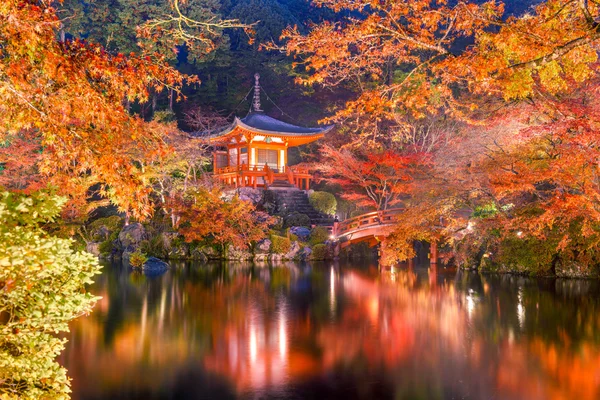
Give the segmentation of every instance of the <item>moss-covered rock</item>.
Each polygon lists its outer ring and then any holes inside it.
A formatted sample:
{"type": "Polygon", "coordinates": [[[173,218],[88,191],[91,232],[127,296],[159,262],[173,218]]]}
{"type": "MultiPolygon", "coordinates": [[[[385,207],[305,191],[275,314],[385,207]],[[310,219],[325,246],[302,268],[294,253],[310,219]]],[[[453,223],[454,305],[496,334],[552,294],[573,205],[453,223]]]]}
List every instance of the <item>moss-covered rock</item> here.
{"type": "Polygon", "coordinates": [[[329,231],[326,227],[318,226],[314,228],[313,228],[309,237],[309,243],[314,246],[314,245],[321,244],[325,243],[330,237],[330,233],[329,231]]]}
{"type": "Polygon", "coordinates": [[[271,245],[270,254],[276,254],[283,255],[289,252],[292,244],[289,238],[283,236],[271,235],[271,245]]]}
{"type": "Polygon", "coordinates": [[[320,260],[326,260],[331,259],[331,255],[328,246],[324,244],[318,244],[312,247],[312,252],[310,255],[310,259],[315,261],[320,260]]]}
{"type": "Polygon", "coordinates": [[[288,228],[289,227],[310,227],[311,223],[310,219],[308,215],[296,212],[287,215],[284,220],[284,227],[288,228]]]}

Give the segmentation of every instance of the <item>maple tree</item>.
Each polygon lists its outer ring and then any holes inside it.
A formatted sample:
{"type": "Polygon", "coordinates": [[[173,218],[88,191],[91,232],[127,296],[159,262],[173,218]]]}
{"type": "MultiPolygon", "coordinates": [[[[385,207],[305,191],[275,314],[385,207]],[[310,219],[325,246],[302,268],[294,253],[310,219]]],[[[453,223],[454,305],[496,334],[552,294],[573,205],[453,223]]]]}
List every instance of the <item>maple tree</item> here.
{"type": "Polygon", "coordinates": [[[346,149],[338,150],[325,144],[320,150],[323,158],[317,167],[323,173],[326,180],[331,183],[340,185],[344,191],[342,197],[347,200],[354,202],[357,206],[385,210],[399,204],[402,199],[402,195],[410,192],[410,188],[419,169],[427,163],[426,157],[422,155],[402,155],[391,151],[358,153],[346,149]]]}
{"type": "Polygon", "coordinates": [[[455,246],[472,243],[472,250],[478,254],[486,239],[497,244],[506,238],[527,234],[537,238],[558,237],[554,251],[565,256],[578,254],[597,246],[596,175],[597,156],[595,152],[597,125],[593,104],[596,98],[597,55],[600,31],[598,20],[600,4],[581,0],[550,0],[540,3],[525,15],[502,18],[503,6],[500,2],[475,3],[467,1],[452,2],[422,0],[411,2],[384,1],[375,3],[333,0],[315,2],[342,15],[340,23],[325,22],[315,25],[307,35],[291,27],[284,34],[285,50],[297,59],[296,67],[309,73],[299,82],[310,85],[351,86],[358,95],[328,119],[341,124],[351,133],[349,146],[366,147],[372,154],[395,147],[403,154],[424,151],[431,161],[408,189],[404,203],[407,209],[387,243],[391,256],[410,257],[413,240],[444,240],[455,246]],[[467,47],[460,43],[465,38],[473,38],[473,44],[467,47]],[[430,124],[436,120],[445,122],[442,127],[430,124]]]}
{"type": "Polygon", "coordinates": [[[187,242],[208,240],[220,246],[224,253],[227,249],[227,245],[231,244],[237,248],[249,248],[251,243],[264,238],[274,220],[265,213],[257,211],[251,203],[240,199],[236,194],[230,199],[226,199],[219,188],[215,187],[211,189],[201,188],[190,190],[184,198],[173,199],[175,212],[182,222],[178,229],[187,242]]]}
{"type": "Polygon", "coordinates": [[[568,89],[569,80],[582,81],[593,75],[593,65],[597,58],[595,49],[600,33],[596,19],[600,10],[598,4],[584,0],[549,0],[537,6],[532,14],[502,20],[503,3],[494,1],[478,4],[468,1],[457,2],[422,0],[408,2],[386,1],[374,3],[343,0],[322,0],[314,3],[340,13],[346,11],[348,16],[336,23],[326,22],[315,25],[306,36],[296,28],[288,28],[281,37],[287,40],[284,50],[298,59],[296,65],[309,73],[307,77],[298,79],[302,84],[332,86],[350,84],[359,94],[330,119],[337,122],[353,123],[360,140],[368,142],[387,139],[403,129],[405,123],[441,112],[467,121],[473,117],[472,111],[480,106],[476,98],[464,94],[498,95],[508,100],[539,96],[541,90],[553,93],[568,89]],[[473,37],[475,44],[461,51],[461,40],[473,37]]]}
{"type": "MultiPolygon", "coordinates": [[[[61,40],[60,32],[66,22],[58,17],[59,2],[15,1],[3,3],[0,18],[0,39],[2,56],[0,63],[0,140],[3,144],[0,154],[1,175],[0,182],[5,188],[24,190],[30,192],[48,184],[55,185],[72,199],[72,203],[85,204],[89,188],[98,187],[97,193],[119,206],[120,210],[139,218],[146,218],[152,211],[150,182],[140,167],[167,154],[164,123],[148,122],[128,112],[128,103],[146,102],[151,94],[167,90],[180,96],[180,89],[184,84],[198,82],[197,78],[182,74],[168,64],[166,56],[143,46],[139,55],[108,52],[99,45],[79,40],[61,40]]],[[[222,21],[215,17],[195,22],[184,15],[175,2],[173,6],[178,12],[169,18],[171,26],[154,18],[155,30],[146,25],[138,34],[150,41],[159,41],[158,35],[174,35],[180,19],[187,17],[185,27],[196,26],[197,30],[185,35],[183,26],[177,38],[169,39],[192,46],[193,41],[198,40],[206,45],[218,36],[217,30],[236,25],[235,21],[222,21]]]]}
{"type": "MultiPolygon", "coordinates": [[[[92,183],[101,183],[100,193],[133,215],[143,217],[149,214],[148,187],[140,177],[133,161],[138,158],[159,156],[165,149],[161,139],[160,126],[148,124],[124,110],[123,100],[146,101],[150,88],[158,91],[167,88],[177,89],[185,82],[194,80],[179,73],[164,63],[160,55],[128,56],[107,53],[100,46],[75,40],[61,42],[57,40],[57,32],[61,23],[52,4],[29,1],[10,1],[4,3],[0,20],[0,37],[2,55],[0,63],[0,91],[2,98],[0,105],[0,138],[5,145],[6,153],[22,154],[24,141],[15,139],[27,131],[30,138],[27,143],[39,143],[40,155],[35,167],[37,173],[45,177],[45,181],[66,189],[71,196],[83,196],[92,183]],[[65,177],[71,177],[68,188],[64,188],[65,177]],[[77,179],[85,177],[81,185],[77,185],[77,179]]],[[[14,177],[11,163],[5,163],[4,182],[14,177]]],[[[27,185],[20,184],[23,189],[28,189],[27,185]]],[[[16,187],[9,182],[7,187],[16,187]]]]}

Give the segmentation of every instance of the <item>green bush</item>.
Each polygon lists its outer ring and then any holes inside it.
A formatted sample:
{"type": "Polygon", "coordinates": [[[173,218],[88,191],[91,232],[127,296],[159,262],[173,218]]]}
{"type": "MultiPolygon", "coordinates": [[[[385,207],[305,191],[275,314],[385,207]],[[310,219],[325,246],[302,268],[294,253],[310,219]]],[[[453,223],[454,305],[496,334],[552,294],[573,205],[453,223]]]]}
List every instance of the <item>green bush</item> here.
{"type": "Polygon", "coordinates": [[[113,247],[113,241],[109,239],[100,243],[99,248],[100,254],[103,255],[108,255],[112,253],[113,247]]]}
{"type": "Polygon", "coordinates": [[[58,238],[47,234],[42,227],[56,219],[68,199],[43,193],[26,196],[4,192],[0,196],[0,281],[2,286],[0,300],[0,399],[67,399],[70,391],[67,370],[54,360],[64,348],[65,340],[57,335],[68,331],[68,323],[79,316],[90,313],[97,299],[86,291],[86,286],[92,283],[92,277],[101,271],[95,256],[84,252],[72,250],[73,240],[58,238]]]}
{"type": "Polygon", "coordinates": [[[514,236],[509,236],[500,241],[497,253],[493,259],[494,262],[509,268],[510,270],[535,275],[543,275],[551,272],[554,258],[557,254],[557,248],[560,238],[558,235],[554,235],[550,232],[546,238],[542,240],[531,236],[522,237],[514,236]]]}
{"type": "Polygon", "coordinates": [[[312,245],[316,245],[324,243],[330,238],[330,234],[328,229],[325,227],[319,226],[312,229],[309,239],[309,243],[312,245]]]}
{"type": "Polygon", "coordinates": [[[310,227],[311,223],[310,224],[310,219],[306,214],[302,214],[297,212],[296,212],[289,214],[285,219],[285,227],[302,226],[306,227],[310,227]]]}
{"type": "Polygon", "coordinates": [[[160,258],[167,258],[167,252],[164,241],[161,235],[151,236],[150,240],[145,240],[140,243],[140,250],[146,255],[155,257],[160,258]]]}
{"type": "Polygon", "coordinates": [[[141,250],[136,250],[135,252],[130,255],[129,262],[132,267],[137,268],[141,268],[147,260],[147,256],[140,251],[141,250]]]}
{"type": "Polygon", "coordinates": [[[88,225],[88,229],[89,235],[91,240],[96,242],[105,241],[109,239],[111,235],[112,235],[116,232],[117,236],[119,231],[123,228],[124,222],[122,218],[116,215],[112,216],[98,219],[92,222],[88,225]]]}
{"type": "Polygon", "coordinates": [[[473,218],[477,218],[481,219],[492,218],[498,215],[498,210],[495,203],[490,203],[488,204],[484,204],[486,205],[476,207],[473,213],[473,218]]]}
{"type": "Polygon", "coordinates": [[[330,215],[334,215],[336,211],[337,205],[337,201],[334,195],[327,192],[317,191],[310,194],[309,199],[310,204],[318,211],[330,215]]]}
{"type": "Polygon", "coordinates": [[[291,241],[289,238],[275,235],[271,235],[271,253],[276,254],[285,254],[289,252],[291,248],[291,241]]]}
{"type": "Polygon", "coordinates": [[[330,257],[327,245],[323,244],[318,244],[312,247],[311,259],[314,260],[326,260],[330,258],[330,257]]]}

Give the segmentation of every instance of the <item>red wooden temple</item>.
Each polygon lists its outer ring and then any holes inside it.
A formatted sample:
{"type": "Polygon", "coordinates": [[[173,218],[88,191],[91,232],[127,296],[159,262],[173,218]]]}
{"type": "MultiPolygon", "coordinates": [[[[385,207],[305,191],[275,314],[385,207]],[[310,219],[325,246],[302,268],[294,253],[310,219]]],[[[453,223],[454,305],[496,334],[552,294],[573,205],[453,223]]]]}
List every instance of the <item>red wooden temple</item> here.
{"type": "Polygon", "coordinates": [[[223,131],[210,137],[209,141],[218,148],[213,154],[214,177],[225,184],[240,187],[248,186],[253,187],[268,187],[276,181],[286,181],[301,189],[309,189],[312,178],[311,174],[307,168],[288,166],[288,148],[310,143],[323,137],[333,126],[310,128],[302,127],[290,124],[265,115],[261,109],[260,102],[260,94],[259,75],[255,74],[254,100],[252,110],[244,119],[236,117],[233,123],[223,131]]]}

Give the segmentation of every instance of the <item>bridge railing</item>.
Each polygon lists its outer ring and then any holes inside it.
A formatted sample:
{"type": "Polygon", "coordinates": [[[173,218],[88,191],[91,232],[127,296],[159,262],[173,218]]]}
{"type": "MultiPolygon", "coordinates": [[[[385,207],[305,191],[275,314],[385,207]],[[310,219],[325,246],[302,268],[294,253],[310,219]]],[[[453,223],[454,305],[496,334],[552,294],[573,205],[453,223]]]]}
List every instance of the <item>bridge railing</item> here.
{"type": "Polygon", "coordinates": [[[396,216],[404,211],[404,208],[397,208],[381,211],[377,211],[361,215],[338,223],[334,227],[334,236],[340,236],[348,234],[354,231],[381,225],[388,225],[392,224],[396,216]]]}

